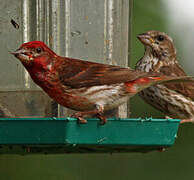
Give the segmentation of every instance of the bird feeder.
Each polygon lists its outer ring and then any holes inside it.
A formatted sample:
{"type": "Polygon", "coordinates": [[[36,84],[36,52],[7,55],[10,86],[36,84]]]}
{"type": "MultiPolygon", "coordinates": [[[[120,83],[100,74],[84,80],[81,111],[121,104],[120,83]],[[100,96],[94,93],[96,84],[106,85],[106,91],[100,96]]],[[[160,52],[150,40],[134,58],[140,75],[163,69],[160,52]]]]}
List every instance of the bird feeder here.
{"type": "MultiPolygon", "coordinates": [[[[76,119],[70,118],[42,118],[45,117],[65,117],[71,113],[51,101],[33,82],[25,70],[9,53],[17,48],[19,44],[34,40],[39,40],[43,41],[53,50],[62,56],[65,56],[102,63],[119,65],[125,67],[129,66],[129,60],[128,55],[131,54],[131,48],[127,45],[131,43],[131,11],[132,5],[131,1],[126,0],[120,1],[113,0],[101,1],[81,0],[77,1],[54,1],[13,1],[12,6],[9,5],[9,1],[2,1],[2,14],[9,14],[8,19],[0,21],[1,27],[1,59],[0,64],[1,70],[0,83],[0,125],[0,154],[12,153],[19,154],[42,153],[78,153],[117,152],[145,152],[158,149],[162,147],[168,147],[173,145],[177,132],[179,124],[179,120],[153,119],[109,119],[107,124],[101,126],[98,119],[88,119],[88,124],[78,124],[76,119]]],[[[123,106],[122,110],[117,114],[122,117],[126,117],[129,110],[127,106],[123,106]]]]}
{"type": "Polygon", "coordinates": [[[150,118],[142,119],[131,119],[109,118],[107,124],[103,125],[100,125],[99,119],[88,119],[88,124],[78,124],[76,118],[0,118],[0,153],[5,154],[9,153],[22,154],[41,153],[45,154],[68,153],[99,153],[130,152],[146,152],[172,146],[174,143],[176,138],[180,120],[176,119],[154,119],[150,118]]]}

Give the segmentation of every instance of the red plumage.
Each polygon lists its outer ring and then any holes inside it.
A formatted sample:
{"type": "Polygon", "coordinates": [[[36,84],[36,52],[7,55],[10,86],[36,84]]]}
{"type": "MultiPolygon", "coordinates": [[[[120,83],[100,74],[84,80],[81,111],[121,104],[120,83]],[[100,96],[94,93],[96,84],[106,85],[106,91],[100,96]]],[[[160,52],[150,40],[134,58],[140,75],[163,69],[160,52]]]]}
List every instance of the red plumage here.
{"type": "Polygon", "coordinates": [[[87,121],[82,117],[93,114],[100,118],[105,124],[106,118],[102,115],[105,110],[109,110],[117,107],[121,104],[125,102],[131,97],[143,89],[154,84],[177,80],[185,81],[189,79],[186,77],[179,77],[161,76],[157,73],[149,73],[137,71],[127,68],[85,61],[82,60],[59,56],[46,46],[43,42],[37,41],[32,41],[21,45],[19,49],[12,53],[18,58],[27,70],[34,81],[39,86],[52,98],[58,103],[66,107],[80,112],[74,114],[80,122],[84,123],[87,121]]]}

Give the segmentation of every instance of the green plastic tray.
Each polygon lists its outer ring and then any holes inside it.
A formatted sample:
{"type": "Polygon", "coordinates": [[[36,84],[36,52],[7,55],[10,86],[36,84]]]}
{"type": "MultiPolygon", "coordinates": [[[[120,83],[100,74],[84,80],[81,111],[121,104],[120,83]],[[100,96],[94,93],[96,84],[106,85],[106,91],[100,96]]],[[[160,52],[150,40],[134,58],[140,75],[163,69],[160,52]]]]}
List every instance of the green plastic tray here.
{"type": "Polygon", "coordinates": [[[78,124],[76,118],[0,118],[0,153],[16,153],[20,154],[31,153],[86,153],[94,152],[92,153],[103,152],[145,152],[171,146],[174,144],[180,121],[177,119],[154,119],[150,118],[142,119],[126,119],[112,118],[108,119],[108,123],[104,125],[100,125],[100,121],[97,119],[88,119],[88,124],[78,124]]]}

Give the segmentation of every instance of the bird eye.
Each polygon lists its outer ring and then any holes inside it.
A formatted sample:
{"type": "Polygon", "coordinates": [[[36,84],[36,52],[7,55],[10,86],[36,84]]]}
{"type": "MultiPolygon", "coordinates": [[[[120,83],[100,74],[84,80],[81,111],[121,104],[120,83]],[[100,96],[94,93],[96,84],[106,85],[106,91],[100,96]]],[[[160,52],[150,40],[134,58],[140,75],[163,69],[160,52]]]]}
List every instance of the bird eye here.
{"type": "Polygon", "coordinates": [[[43,52],[42,51],[42,48],[38,47],[37,49],[36,47],[36,52],[39,53],[43,52]]]}
{"type": "Polygon", "coordinates": [[[158,41],[163,41],[164,40],[164,36],[160,35],[159,35],[156,37],[158,41]]]}

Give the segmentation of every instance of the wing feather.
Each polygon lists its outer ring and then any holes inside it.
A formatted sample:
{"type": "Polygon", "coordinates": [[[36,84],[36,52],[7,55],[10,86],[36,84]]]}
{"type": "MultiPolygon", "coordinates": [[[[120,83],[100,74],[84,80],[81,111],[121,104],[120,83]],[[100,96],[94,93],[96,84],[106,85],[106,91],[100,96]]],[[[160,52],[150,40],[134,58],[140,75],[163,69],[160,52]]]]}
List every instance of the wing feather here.
{"type": "MultiPolygon", "coordinates": [[[[166,87],[179,93],[194,100],[194,82],[185,82],[183,83],[169,83],[165,84],[166,87]]],[[[177,64],[170,66],[165,66],[160,68],[160,73],[165,74],[163,75],[176,76],[185,76],[187,75],[181,67],[177,64]]]]}
{"type": "Polygon", "coordinates": [[[56,68],[58,68],[59,76],[61,83],[72,88],[78,88],[95,86],[100,85],[107,85],[112,84],[121,83],[134,80],[141,77],[148,75],[148,73],[133,70],[129,68],[124,68],[117,66],[103,64],[90,62],[82,60],[75,59],[69,58],[64,58],[63,64],[56,68]]]}

